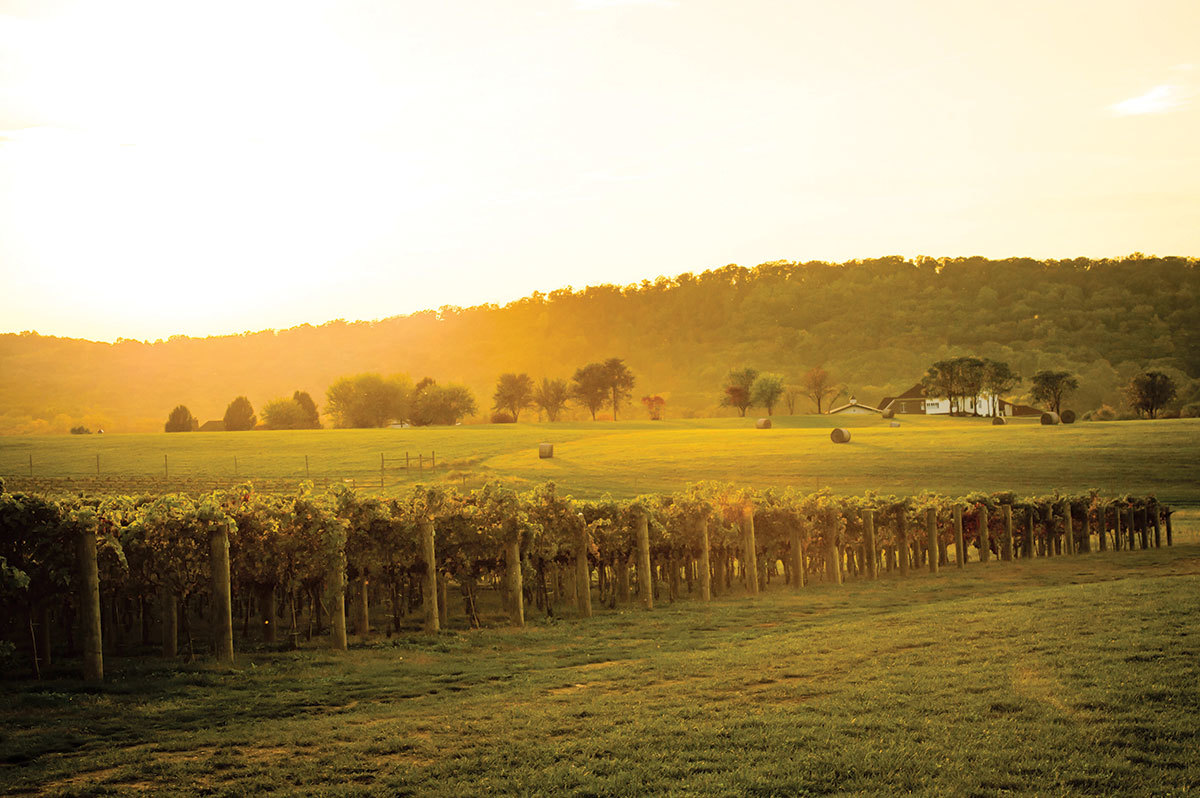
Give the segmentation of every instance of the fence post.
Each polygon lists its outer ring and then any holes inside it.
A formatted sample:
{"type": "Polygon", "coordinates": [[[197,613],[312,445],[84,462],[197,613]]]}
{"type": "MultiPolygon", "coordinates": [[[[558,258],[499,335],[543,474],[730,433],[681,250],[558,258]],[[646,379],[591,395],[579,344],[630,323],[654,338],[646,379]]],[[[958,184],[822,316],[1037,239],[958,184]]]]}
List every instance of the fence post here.
{"type": "Polygon", "coordinates": [[[931,507],[926,510],[926,519],[928,540],[927,544],[928,550],[927,554],[929,562],[928,569],[931,574],[937,574],[939,565],[938,562],[939,555],[938,550],[938,539],[936,521],[936,510],[931,507]]]}
{"type": "Polygon", "coordinates": [[[210,567],[212,587],[212,600],[211,607],[213,648],[215,660],[226,665],[232,665],[234,661],[228,527],[221,524],[209,530],[210,554],[210,567]]]}
{"type": "Polygon", "coordinates": [[[701,546],[700,561],[698,565],[700,585],[701,599],[706,602],[711,601],[712,596],[711,585],[711,574],[710,567],[711,563],[709,534],[708,529],[708,517],[704,516],[699,519],[701,546]]]}
{"type": "Polygon", "coordinates": [[[760,587],[758,581],[759,577],[757,561],[756,540],[753,515],[753,506],[748,504],[743,507],[743,534],[744,566],[747,578],[747,588],[750,595],[758,595],[760,587]]]}
{"type": "Polygon", "coordinates": [[[520,533],[519,529],[513,529],[509,534],[505,549],[505,555],[508,581],[509,597],[509,610],[512,623],[519,627],[524,627],[523,584],[522,565],[520,547],[520,533]]]}
{"type": "Polygon", "coordinates": [[[1103,552],[1107,550],[1107,507],[1102,503],[1097,506],[1098,534],[1098,539],[1099,551],[1103,552]]]}
{"type": "Polygon", "coordinates": [[[906,508],[901,507],[897,514],[897,543],[896,547],[897,551],[899,569],[902,576],[907,577],[909,570],[910,549],[907,534],[907,523],[906,508]]]}
{"type": "Polygon", "coordinates": [[[1003,520],[1005,532],[1001,542],[1001,559],[1004,561],[1012,561],[1014,542],[1013,529],[1012,506],[1009,504],[1002,504],[1002,511],[1003,520]]]}
{"type": "Polygon", "coordinates": [[[80,590],[80,606],[82,618],[83,640],[83,677],[85,681],[94,683],[103,681],[103,661],[100,598],[95,531],[88,525],[80,531],[77,547],[77,558],[81,575],[80,590]]]}
{"type": "Polygon", "coordinates": [[[1063,531],[1065,539],[1064,544],[1064,554],[1073,555],[1077,553],[1074,536],[1072,510],[1072,506],[1069,499],[1063,499],[1063,531]]]}
{"type": "Polygon", "coordinates": [[[990,558],[990,541],[989,518],[988,507],[982,504],[977,513],[980,555],[980,563],[987,563],[990,558]]]}
{"type": "Polygon", "coordinates": [[[98,477],[100,474],[100,456],[98,452],[95,457],[96,461],[96,473],[98,477]]]}
{"type": "Polygon", "coordinates": [[[1164,511],[1165,518],[1166,538],[1167,546],[1173,546],[1173,541],[1172,518],[1173,511],[1170,507],[1166,507],[1164,511]]]}
{"type": "Polygon", "coordinates": [[[1083,553],[1091,553],[1091,510],[1090,505],[1084,510],[1083,517],[1083,531],[1081,548],[1083,553]]]}
{"type": "Polygon", "coordinates": [[[164,454],[164,478],[169,479],[168,457],[167,454],[164,454]]]}
{"type": "Polygon", "coordinates": [[[29,476],[33,478],[33,464],[32,455],[30,452],[29,457],[29,476]]]}
{"type": "Polygon", "coordinates": [[[1036,551],[1034,533],[1035,511],[1032,505],[1026,505],[1025,519],[1026,523],[1024,535],[1025,539],[1025,548],[1024,557],[1027,559],[1033,559],[1036,555],[1036,551]]]}
{"type": "Polygon", "coordinates": [[[345,580],[346,562],[344,545],[334,553],[330,571],[330,583],[328,587],[330,602],[329,610],[331,619],[331,647],[336,650],[346,651],[348,647],[346,624],[345,599],[345,580]]]}
{"type": "Polygon", "coordinates": [[[953,508],[953,520],[955,537],[956,555],[956,563],[959,568],[964,568],[966,560],[966,548],[964,539],[962,515],[962,508],[961,504],[956,503],[953,508]]]}
{"type": "Polygon", "coordinates": [[[648,610],[653,609],[653,575],[651,569],[651,563],[648,533],[648,518],[645,510],[638,510],[636,522],[637,554],[637,571],[640,596],[643,606],[648,610]]]}
{"type": "Polygon", "coordinates": [[[587,525],[581,513],[578,520],[579,526],[576,531],[575,560],[577,605],[580,616],[584,618],[592,618],[591,581],[588,557],[589,541],[589,534],[587,525]]]}
{"type": "Polygon", "coordinates": [[[1157,501],[1150,501],[1150,513],[1153,532],[1154,547],[1159,549],[1162,545],[1159,506],[1157,501]]]}
{"type": "MultiPolygon", "coordinates": [[[[438,603],[437,565],[435,547],[435,533],[433,521],[429,518],[423,518],[420,522],[422,552],[426,567],[423,583],[424,631],[434,633],[440,631],[438,603]]],[[[517,572],[519,579],[520,565],[518,552],[517,572]]],[[[522,597],[518,596],[515,600],[519,606],[522,597]]]]}
{"type": "Polygon", "coordinates": [[[431,469],[436,468],[436,452],[433,450],[431,450],[431,469]]]}
{"type": "MultiPolygon", "coordinates": [[[[864,532],[868,577],[873,580],[878,578],[878,566],[875,537],[874,510],[868,509],[863,511],[864,532]]],[[[798,529],[795,534],[796,545],[799,545],[799,534],[798,529]]],[[[800,569],[796,569],[798,575],[800,569]]]]}

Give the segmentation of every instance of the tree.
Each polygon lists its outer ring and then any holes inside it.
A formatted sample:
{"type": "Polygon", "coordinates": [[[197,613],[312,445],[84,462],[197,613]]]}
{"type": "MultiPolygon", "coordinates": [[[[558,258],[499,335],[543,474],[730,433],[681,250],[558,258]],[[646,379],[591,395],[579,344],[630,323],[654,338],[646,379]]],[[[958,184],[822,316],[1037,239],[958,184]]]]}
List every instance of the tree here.
{"type": "Polygon", "coordinates": [[[603,363],[607,386],[611,396],[610,400],[613,411],[613,421],[617,420],[620,399],[630,399],[632,389],[636,381],[635,377],[620,358],[611,358],[603,363]]]}
{"type": "Polygon", "coordinates": [[[565,406],[570,394],[569,386],[565,380],[559,379],[550,380],[544,377],[532,396],[536,406],[545,411],[550,422],[555,422],[559,414],[565,406]]]}
{"type": "Polygon", "coordinates": [[[274,430],[292,430],[309,428],[309,419],[300,403],[294,399],[280,398],[269,402],[262,408],[262,418],[266,428],[274,430]]]}
{"type": "Polygon", "coordinates": [[[441,425],[454,425],[467,416],[477,412],[475,400],[471,392],[464,385],[452,384],[441,386],[426,377],[413,399],[410,420],[414,426],[441,425]]]}
{"type": "Polygon", "coordinates": [[[228,406],[224,415],[225,431],[239,431],[252,430],[258,421],[251,404],[245,396],[238,396],[228,406]]]}
{"type": "Polygon", "coordinates": [[[936,362],[930,366],[922,380],[923,389],[926,396],[946,398],[950,405],[950,414],[965,415],[968,399],[971,403],[972,414],[978,414],[977,400],[982,390],[985,377],[985,361],[975,357],[959,357],[936,362]]]}
{"type": "Polygon", "coordinates": [[[395,377],[387,379],[376,373],[365,373],[338,379],[327,391],[327,410],[333,416],[336,427],[351,428],[382,427],[395,420],[402,420],[409,417],[413,391],[405,377],[395,377]]]}
{"type": "Polygon", "coordinates": [[[534,390],[533,383],[528,374],[505,373],[500,376],[494,396],[494,409],[510,413],[514,422],[519,421],[519,411],[533,405],[534,390]]]}
{"type": "Polygon", "coordinates": [[[650,420],[662,420],[662,415],[666,400],[660,395],[649,395],[642,397],[641,401],[647,409],[650,420]]]}
{"type": "Polygon", "coordinates": [[[995,417],[999,412],[999,403],[1002,396],[1011,391],[1020,383],[1020,378],[1012,370],[1007,362],[996,361],[985,359],[983,363],[982,390],[991,396],[991,403],[990,414],[995,417]]]}
{"type": "Polygon", "coordinates": [[[754,382],[758,375],[757,370],[748,367],[740,370],[730,370],[725,379],[722,398],[720,404],[738,409],[740,416],[744,417],[747,409],[752,403],[752,389],[754,382]]]}
{"type": "Polygon", "coordinates": [[[1057,414],[1061,413],[1062,402],[1066,395],[1078,389],[1078,379],[1069,372],[1063,371],[1042,370],[1035,373],[1031,381],[1031,395],[1034,401],[1046,403],[1051,411],[1057,414]]]}
{"type": "Polygon", "coordinates": [[[805,395],[803,387],[796,384],[789,383],[784,386],[783,398],[787,407],[789,415],[795,415],[796,402],[801,396],[805,395]]]}
{"type": "Polygon", "coordinates": [[[1133,377],[1124,390],[1126,398],[1132,409],[1140,416],[1144,415],[1151,419],[1155,419],[1165,406],[1175,398],[1177,390],[1174,380],[1163,372],[1147,371],[1133,377]]]}
{"type": "Polygon", "coordinates": [[[603,363],[590,363],[576,370],[571,388],[571,396],[576,399],[590,411],[593,422],[596,418],[596,413],[608,399],[609,383],[609,375],[603,363]]]}
{"type": "Polygon", "coordinates": [[[817,414],[821,414],[823,410],[823,405],[826,400],[834,398],[844,391],[844,387],[833,384],[830,374],[818,365],[806,372],[801,381],[803,393],[814,402],[817,414]]]}
{"type": "Polygon", "coordinates": [[[769,416],[773,414],[773,409],[784,392],[783,377],[777,374],[767,373],[761,375],[754,381],[751,392],[751,404],[765,407],[769,416]]]}
{"type": "Polygon", "coordinates": [[[197,427],[198,423],[187,407],[183,405],[179,405],[171,412],[165,425],[165,432],[184,432],[191,431],[197,427]]]}
{"type": "Polygon", "coordinates": [[[297,402],[304,413],[305,425],[301,428],[318,429],[321,427],[318,409],[312,397],[305,391],[296,390],[293,395],[293,400],[297,402]]]}

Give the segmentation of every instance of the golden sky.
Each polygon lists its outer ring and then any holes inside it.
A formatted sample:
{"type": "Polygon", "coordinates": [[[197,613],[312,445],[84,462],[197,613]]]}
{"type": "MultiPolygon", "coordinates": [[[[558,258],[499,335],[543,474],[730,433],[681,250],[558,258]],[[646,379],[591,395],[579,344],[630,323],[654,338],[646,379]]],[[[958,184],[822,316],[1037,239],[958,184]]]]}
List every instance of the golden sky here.
{"type": "Polygon", "coordinates": [[[467,2],[39,2],[0,2],[0,332],[25,330],[106,340],[208,334],[393,315],[431,307],[506,301],[532,292],[781,259],[843,259],[898,254],[1060,257],[1200,253],[1200,3],[1195,0],[969,2],[962,0],[518,0],[467,2]]]}

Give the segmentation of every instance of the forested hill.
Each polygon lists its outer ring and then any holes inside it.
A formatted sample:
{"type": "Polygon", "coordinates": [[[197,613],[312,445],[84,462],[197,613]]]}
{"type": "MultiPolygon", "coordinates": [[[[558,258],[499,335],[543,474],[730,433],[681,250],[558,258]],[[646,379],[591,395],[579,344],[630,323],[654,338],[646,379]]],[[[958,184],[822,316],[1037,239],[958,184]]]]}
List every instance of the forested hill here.
{"type": "MultiPolygon", "coordinates": [[[[1082,412],[1104,403],[1121,407],[1120,388],[1134,372],[1153,366],[1175,376],[1182,397],[1194,397],[1200,372],[1200,275],[1196,259],[1132,257],[1120,260],[878,259],[841,264],[776,262],[749,268],[733,266],[623,287],[609,285],[537,294],[501,307],[448,308],[371,322],[342,322],[203,339],[182,337],[151,343],[123,340],[113,344],[23,334],[0,335],[0,433],[63,432],[77,422],[111,431],[160,431],[171,407],[184,402],[200,420],[220,418],[231,399],[244,393],[257,409],[272,399],[306,389],[322,404],[327,386],[339,376],[368,371],[466,383],[475,393],[482,418],[501,372],[569,378],[580,365],[610,357],[623,357],[638,378],[629,415],[642,415],[638,397],[655,392],[667,398],[666,416],[717,415],[722,378],[729,369],[748,366],[794,379],[813,365],[822,365],[860,399],[869,403],[912,386],[933,360],[966,353],[1006,361],[1025,379],[1041,368],[1062,368],[1078,374],[1081,386],[1070,404],[1082,412]]],[[[1019,399],[1028,388],[1027,379],[1014,395],[1019,399]]]]}

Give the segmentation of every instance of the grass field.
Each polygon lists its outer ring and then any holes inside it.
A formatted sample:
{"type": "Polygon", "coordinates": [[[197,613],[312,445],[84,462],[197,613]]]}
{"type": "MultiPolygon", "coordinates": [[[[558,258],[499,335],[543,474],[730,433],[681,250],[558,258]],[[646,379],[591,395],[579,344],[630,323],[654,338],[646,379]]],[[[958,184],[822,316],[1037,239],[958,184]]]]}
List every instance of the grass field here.
{"type": "Polygon", "coordinates": [[[987,421],[905,416],[897,429],[877,418],[776,417],[774,430],[754,430],[753,419],[719,419],[646,422],[487,425],[397,430],[337,430],[0,438],[0,474],[16,481],[32,472],[39,477],[95,477],[98,462],[102,479],[163,476],[165,454],[170,477],[235,477],[240,477],[303,479],[307,470],[315,481],[352,479],[358,486],[378,490],[381,453],[388,457],[385,492],[392,493],[417,480],[443,480],[469,487],[499,477],[519,486],[552,479],[580,498],[674,490],[696,480],[725,480],[758,487],[793,485],[805,489],[827,486],[842,494],[870,490],[909,495],[926,489],[956,495],[979,489],[1040,493],[1054,490],[1155,493],[1165,502],[1200,503],[1200,419],[1080,424],[1048,428],[1027,419],[996,428],[987,421]],[[849,445],[832,445],[827,434],[835,424],[851,428],[853,439],[849,445]],[[537,443],[555,443],[555,458],[538,460],[537,443]],[[427,469],[416,471],[418,452],[425,457],[427,469]],[[410,453],[413,470],[403,471],[405,451],[410,453]],[[437,468],[427,468],[430,456],[436,456],[437,468]]]}
{"type": "Polygon", "coordinates": [[[1000,795],[1184,794],[1200,784],[1200,550],[1192,531],[1176,547],[993,564],[909,578],[810,587],[797,596],[777,582],[757,600],[734,594],[707,605],[687,600],[653,610],[604,611],[590,620],[532,618],[529,627],[375,639],[341,655],[316,648],[284,653],[240,653],[235,670],[179,665],[152,658],[107,660],[110,684],[92,690],[66,676],[43,683],[8,682],[0,715],[0,792],[62,795],[155,794],[618,795],[658,794],[767,795],[869,794],[1000,795]]]}

